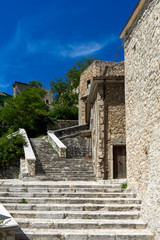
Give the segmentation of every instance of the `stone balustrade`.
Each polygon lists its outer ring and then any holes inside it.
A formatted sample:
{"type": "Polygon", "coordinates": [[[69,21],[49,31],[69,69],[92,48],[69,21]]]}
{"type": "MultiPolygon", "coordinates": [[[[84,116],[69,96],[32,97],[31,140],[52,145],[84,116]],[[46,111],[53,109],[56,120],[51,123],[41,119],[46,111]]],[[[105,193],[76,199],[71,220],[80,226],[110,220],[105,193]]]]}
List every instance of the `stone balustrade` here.
{"type": "Polygon", "coordinates": [[[61,142],[53,132],[49,131],[47,132],[48,134],[48,140],[49,142],[52,146],[58,153],[59,157],[64,158],[66,157],[66,151],[67,147],[61,142]]]}
{"type": "Polygon", "coordinates": [[[24,135],[25,140],[26,144],[25,142],[24,149],[24,154],[25,158],[20,160],[20,178],[29,177],[34,178],[32,177],[36,177],[35,174],[35,166],[36,158],[34,153],[29,139],[25,130],[26,129],[19,129],[18,133],[22,135],[23,137],[24,135]]]}

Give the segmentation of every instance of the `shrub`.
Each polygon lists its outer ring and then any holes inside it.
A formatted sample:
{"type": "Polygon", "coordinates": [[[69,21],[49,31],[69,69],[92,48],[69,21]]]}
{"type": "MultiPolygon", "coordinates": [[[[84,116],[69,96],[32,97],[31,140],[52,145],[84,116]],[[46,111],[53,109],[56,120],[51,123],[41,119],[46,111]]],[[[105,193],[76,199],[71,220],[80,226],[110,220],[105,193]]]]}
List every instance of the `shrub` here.
{"type": "Polygon", "coordinates": [[[6,169],[14,162],[15,162],[19,161],[21,156],[24,154],[23,150],[23,146],[25,143],[24,137],[21,135],[15,135],[17,136],[13,136],[10,138],[4,137],[0,138],[0,167],[4,168],[2,169],[6,169]]]}

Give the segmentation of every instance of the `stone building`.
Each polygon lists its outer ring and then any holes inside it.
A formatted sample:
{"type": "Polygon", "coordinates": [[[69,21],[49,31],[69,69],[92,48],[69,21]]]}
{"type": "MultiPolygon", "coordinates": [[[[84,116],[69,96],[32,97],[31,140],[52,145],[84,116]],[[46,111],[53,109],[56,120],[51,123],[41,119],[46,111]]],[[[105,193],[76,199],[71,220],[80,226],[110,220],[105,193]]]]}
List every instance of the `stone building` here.
{"type": "MultiPolygon", "coordinates": [[[[18,96],[21,92],[22,91],[26,89],[28,85],[28,84],[20,82],[15,82],[13,85],[13,95],[14,97],[18,96]]],[[[44,102],[45,100],[46,105],[51,106],[53,101],[53,98],[52,93],[50,89],[44,89],[46,93],[44,97],[44,102]]]]}
{"type": "Polygon", "coordinates": [[[125,59],[125,78],[126,112],[126,130],[127,152],[127,176],[129,187],[137,191],[138,195],[142,200],[142,218],[147,222],[149,227],[156,233],[156,240],[160,240],[160,0],[140,0],[123,30],[121,34],[121,38],[124,39],[125,59]]]}
{"type": "Polygon", "coordinates": [[[124,62],[120,62],[116,63],[96,60],[81,74],[79,92],[79,124],[89,124],[89,131],[84,131],[80,134],[85,137],[87,136],[91,138],[91,146],[92,158],[94,165],[94,169],[96,177],[99,178],[109,179],[116,178],[126,178],[126,160],[125,137],[125,108],[124,85],[124,62]]]}

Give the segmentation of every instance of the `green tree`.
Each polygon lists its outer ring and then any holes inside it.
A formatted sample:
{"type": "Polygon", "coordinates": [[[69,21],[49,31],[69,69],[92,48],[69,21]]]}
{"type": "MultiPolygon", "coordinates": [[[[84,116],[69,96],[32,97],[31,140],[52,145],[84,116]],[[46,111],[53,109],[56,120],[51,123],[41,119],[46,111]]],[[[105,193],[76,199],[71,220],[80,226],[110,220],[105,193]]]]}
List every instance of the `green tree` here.
{"type": "Polygon", "coordinates": [[[45,94],[45,91],[40,87],[34,87],[31,85],[29,85],[26,90],[22,91],[20,95],[13,99],[8,101],[8,105],[4,107],[0,113],[0,121],[3,127],[6,126],[14,131],[16,131],[20,128],[25,128],[25,129],[29,135],[30,136],[34,136],[46,132],[46,127],[48,122],[54,122],[55,119],[54,119],[52,114],[50,114],[49,109],[46,105],[43,99],[45,94]]]}
{"type": "Polygon", "coordinates": [[[53,109],[52,114],[58,118],[59,119],[78,119],[78,106],[77,108],[78,100],[78,96],[77,89],[79,85],[80,81],[80,76],[83,71],[95,60],[97,60],[97,58],[89,56],[90,57],[86,57],[81,60],[77,61],[72,67],[72,68],[67,71],[65,75],[65,80],[62,79],[64,78],[55,78],[55,80],[50,82],[51,89],[53,93],[53,101],[54,99],[53,105],[53,109]]]}
{"type": "Polygon", "coordinates": [[[29,82],[29,86],[39,88],[44,88],[44,86],[41,82],[41,80],[35,80],[37,81],[34,80],[29,82]]]}
{"type": "Polygon", "coordinates": [[[80,76],[85,69],[95,60],[98,60],[98,58],[90,56],[86,57],[85,56],[82,60],[78,60],[75,64],[75,65],[71,66],[73,67],[67,71],[65,75],[66,80],[70,85],[73,88],[71,89],[75,89],[79,86],[80,80],[80,76]]]}

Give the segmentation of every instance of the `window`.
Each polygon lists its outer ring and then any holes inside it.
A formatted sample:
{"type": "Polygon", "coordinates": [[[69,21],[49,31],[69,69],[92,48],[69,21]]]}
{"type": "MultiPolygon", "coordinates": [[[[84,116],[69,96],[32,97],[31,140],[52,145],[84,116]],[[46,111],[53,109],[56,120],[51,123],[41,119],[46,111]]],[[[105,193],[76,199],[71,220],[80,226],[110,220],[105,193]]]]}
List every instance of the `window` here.
{"type": "Polygon", "coordinates": [[[47,104],[49,104],[49,100],[47,98],[46,103],[47,104]]]}
{"type": "Polygon", "coordinates": [[[89,79],[87,82],[87,88],[90,89],[91,87],[91,83],[89,79]]]}

